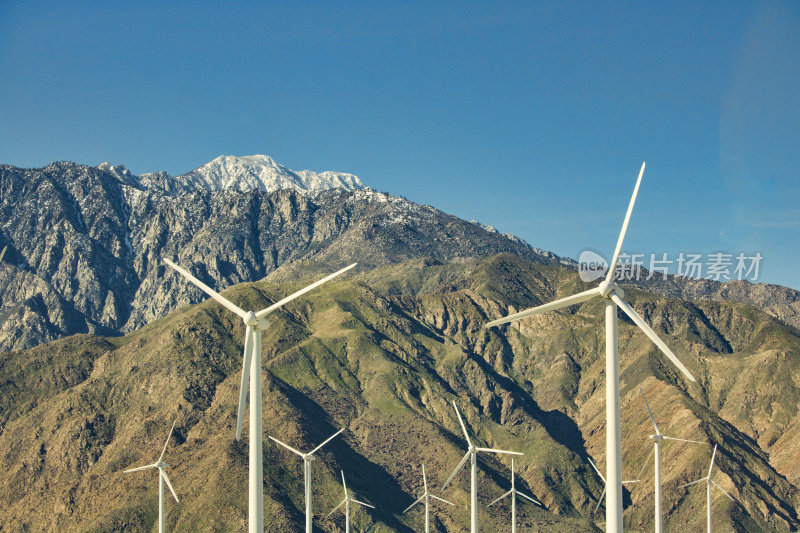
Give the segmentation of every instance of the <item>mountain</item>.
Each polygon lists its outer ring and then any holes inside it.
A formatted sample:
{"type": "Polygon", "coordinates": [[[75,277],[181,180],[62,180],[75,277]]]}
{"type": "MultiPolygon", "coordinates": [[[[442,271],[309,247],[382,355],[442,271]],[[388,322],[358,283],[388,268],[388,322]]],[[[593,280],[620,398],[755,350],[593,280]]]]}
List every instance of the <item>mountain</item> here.
{"type": "Polygon", "coordinates": [[[198,190],[172,193],[162,188],[146,188],[123,167],[91,167],[61,161],[39,170],[0,166],[0,244],[9,246],[0,271],[0,350],[19,349],[76,333],[118,334],[131,331],[189,301],[198,301],[201,294],[168,274],[160,259],[167,256],[187,265],[203,264],[200,277],[217,287],[259,279],[302,258],[315,258],[315,268],[333,270],[355,260],[367,267],[398,262],[425,255],[444,260],[508,252],[546,262],[558,262],[556,256],[484,229],[432,208],[368,189],[331,188],[314,194],[292,189],[273,191],[198,190]]]}
{"type": "Polygon", "coordinates": [[[141,188],[158,189],[170,193],[183,193],[203,190],[214,191],[231,190],[241,192],[260,190],[271,192],[284,189],[291,189],[313,193],[334,188],[348,190],[363,188],[363,184],[357,176],[351,174],[328,171],[318,173],[308,170],[294,171],[274,161],[270,156],[264,155],[242,156],[226,156],[222,155],[190,172],[174,177],[163,171],[135,176],[123,166],[102,162],[97,168],[113,175],[122,181],[141,188]]]}
{"type": "MultiPolygon", "coordinates": [[[[342,516],[323,517],[340,500],[339,469],[345,469],[350,487],[377,510],[354,513],[358,530],[411,531],[420,529],[421,511],[401,514],[419,493],[422,462],[434,487],[441,486],[466,450],[450,401],[457,401],[473,439],[482,445],[525,452],[517,463],[518,487],[544,503],[544,507],[519,505],[520,529],[551,532],[600,531],[604,518],[591,513],[604,486],[586,461],[590,457],[604,469],[603,304],[597,300],[488,331],[486,320],[586,288],[573,270],[507,253],[479,259],[415,259],[353,272],[285,306],[264,335],[264,432],[301,449],[313,447],[340,427],[346,431],[323,449],[314,465],[316,525],[323,532],[342,531],[342,516]]],[[[122,337],[74,336],[26,350],[0,353],[0,513],[0,531],[152,531],[157,511],[156,478],[148,473],[123,474],[122,469],[152,461],[176,417],[175,439],[164,457],[181,504],[166,503],[170,531],[246,531],[247,435],[240,444],[234,441],[243,336],[241,321],[213,301],[180,308],[122,337]]],[[[796,465],[797,412],[800,407],[800,332],[761,311],[735,302],[684,302],[629,288],[625,296],[699,379],[686,383],[632,323],[620,318],[621,392],[624,476],[643,479],[625,490],[625,522],[627,531],[652,530],[651,424],[638,391],[641,385],[655,411],[660,428],[668,435],[719,444],[715,480],[740,503],[713,496],[714,521],[719,531],[797,531],[800,491],[785,478],[796,465]],[[779,455],[789,460],[777,468],[772,459],[779,455]]],[[[704,527],[705,494],[676,487],[704,475],[712,447],[669,441],[662,450],[666,526],[671,530],[699,531],[704,527]]],[[[265,450],[265,511],[268,531],[297,531],[303,522],[302,466],[295,456],[269,443],[265,450]]],[[[484,506],[509,488],[509,462],[495,456],[479,459],[481,516],[485,531],[504,531],[509,519],[508,505],[484,506]]],[[[262,281],[231,286],[223,294],[242,308],[262,308],[300,287],[308,279],[291,282],[262,281]]],[[[468,528],[468,474],[462,472],[442,495],[457,505],[435,509],[435,531],[463,531],[468,528]]]]}
{"type": "MultiPolygon", "coordinates": [[[[164,172],[135,176],[122,165],[100,164],[97,168],[62,161],[40,169],[23,169],[0,164],[0,246],[9,246],[0,269],[0,350],[22,349],[77,333],[117,335],[134,330],[185,303],[200,301],[201,293],[181,283],[164,268],[160,259],[167,256],[187,266],[198,265],[200,278],[218,288],[271,276],[287,280],[297,269],[296,262],[304,258],[303,267],[329,272],[355,260],[365,267],[376,267],[424,257],[445,261],[510,253],[539,262],[575,269],[575,262],[535,248],[521,239],[475,221],[467,222],[433,208],[363,187],[355,175],[290,171],[267,156],[220,157],[192,172],[175,178],[164,172]],[[262,186],[287,182],[303,184],[293,188],[270,191],[262,186]]],[[[671,297],[690,300],[735,301],[761,309],[800,329],[800,292],[783,287],[743,282],[726,283],[670,277],[665,281],[656,278],[636,283],[638,288],[671,297]]]]}

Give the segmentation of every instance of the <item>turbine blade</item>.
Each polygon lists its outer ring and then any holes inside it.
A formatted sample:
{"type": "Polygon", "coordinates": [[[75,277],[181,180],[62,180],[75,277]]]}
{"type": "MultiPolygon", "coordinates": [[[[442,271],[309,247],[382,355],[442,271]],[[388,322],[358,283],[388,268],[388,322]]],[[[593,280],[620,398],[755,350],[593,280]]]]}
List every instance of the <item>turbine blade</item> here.
{"type": "Polygon", "coordinates": [[[152,464],[144,466],[128,469],[123,471],[124,473],[128,473],[146,470],[154,468],[157,468],[157,464],[152,464]]]}
{"type": "Polygon", "coordinates": [[[463,459],[460,462],[456,468],[447,480],[442,487],[443,491],[453,479],[463,466],[470,457],[470,452],[467,452],[463,459]]]}
{"type": "Polygon", "coordinates": [[[604,487],[603,492],[602,490],[601,496],[594,510],[593,510],[592,514],[596,513],[600,506],[602,502],[606,492],[607,487],[604,487]]]}
{"type": "Polygon", "coordinates": [[[648,412],[655,429],[657,435],[661,435],[661,434],[657,425],[653,414],[651,410],[648,402],[645,396],[641,387],[638,388],[640,388],[640,392],[643,398],[648,412]]]}
{"type": "Polygon", "coordinates": [[[587,458],[589,462],[594,469],[598,475],[603,481],[605,484],[606,482],[606,481],[604,477],[597,467],[590,458],[587,458]]]}
{"type": "Polygon", "coordinates": [[[600,295],[600,288],[594,288],[586,291],[569,296],[555,301],[522,311],[497,320],[491,321],[484,326],[487,328],[492,327],[521,319],[530,316],[547,312],[553,310],[559,309],[587,301],[593,297],[600,295]]]}
{"type": "Polygon", "coordinates": [[[161,453],[157,462],[157,463],[161,463],[161,459],[162,460],[166,450],[177,420],[177,418],[173,423],[161,453]]]}
{"type": "Polygon", "coordinates": [[[642,480],[636,479],[638,480],[626,480],[621,482],[622,485],[627,484],[638,483],[642,480]]]}
{"type": "Polygon", "coordinates": [[[6,253],[7,247],[8,246],[4,246],[2,250],[1,252],[0,250],[0,260],[1,262],[3,258],[5,253],[6,253]]]}
{"type": "Polygon", "coordinates": [[[678,487],[677,486],[678,489],[688,487],[704,481],[706,481],[708,480],[707,476],[696,481],[685,484],[678,487]]]}
{"type": "Polygon", "coordinates": [[[375,507],[374,506],[354,499],[351,499],[350,501],[357,504],[367,507],[375,509],[375,507]]]}
{"type": "Polygon", "coordinates": [[[645,163],[643,162],[626,214],[613,256],[609,266],[609,270],[606,277],[606,281],[610,282],[613,280],[615,273],[618,259],[623,243],[629,222],[633,209],[645,167],[645,163]]]}
{"type": "Polygon", "coordinates": [[[330,517],[330,516],[344,504],[345,504],[346,500],[347,499],[343,499],[333,510],[326,515],[326,518],[330,517]]]}
{"type": "Polygon", "coordinates": [[[344,431],[344,428],[342,428],[326,440],[321,444],[319,445],[310,452],[309,451],[308,455],[312,455],[324,446],[330,441],[344,431]]]}
{"type": "Polygon", "coordinates": [[[703,444],[707,445],[708,443],[706,442],[676,438],[662,435],[662,438],[666,440],[671,440],[684,442],[691,443],[703,444]]]}
{"type": "Polygon", "coordinates": [[[707,477],[710,479],[712,469],[713,469],[714,462],[717,449],[717,445],[715,444],[708,473],[707,477]]]}
{"type": "Polygon", "coordinates": [[[344,473],[343,474],[343,470],[341,470],[341,473],[344,490],[345,494],[345,498],[347,498],[347,490],[344,473]]]}
{"type": "Polygon", "coordinates": [[[247,316],[246,312],[241,309],[199,280],[186,270],[177,265],[164,257],[163,261],[190,281],[199,288],[226,308],[236,314],[244,320],[247,316]]]}
{"type": "Polygon", "coordinates": [[[165,471],[161,468],[159,468],[159,472],[161,476],[163,476],[164,480],[166,483],[172,494],[175,499],[176,503],[180,503],[177,495],[174,490],[168,477],[165,471]]]}
{"type": "Polygon", "coordinates": [[[512,490],[509,490],[501,496],[487,505],[487,507],[489,507],[498,502],[504,498],[512,493],[512,490]]]}
{"type": "Polygon", "coordinates": [[[425,493],[426,492],[427,494],[428,490],[427,481],[426,476],[424,462],[422,465],[423,480],[425,493]]]}
{"type": "Polygon", "coordinates": [[[441,502],[448,504],[452,506],[455,506],[455,504],[447,500],[431,494],[430,497],[441,502]]]}
{"type": "Polygon", "coordinates": [[[631,306],[616,294],[612,291],[610,297],[651,340],[682,373],[692,382],[696,381],[692,374],[688,370],[642,318],[638,314],[631,306]]]}
{"type": "Polygon", "coordinates": [[[256,317],[260,319],[291,301],[317,287],[344,273],[357,265],[357,263],[354,263],[346,267],[315,282],[296,292],[289,295],[266,308],[256,313],[256,317]]]}
{"type": "Polygon", "coordinates": [[[305,454],[294,448],[271,436],[267,437],[272,440],[281,446],[304,458],[305,454]]]}
{"type": "Polygon", "coordinates": [[[457,416],[459,422],[466,439],[468,443],[469,447],[473,447],[467,431],[464,423],[463,422],[462,418],[457,408],[455,401],[452,401],[453,405],[455,409],[457,416]]]}
{"type": "Polygon", "coordinates": [[[533,498],[528,496],[521,492],[517,491],[517,495],[521,496],[521,497],[526,499],[537,505],[543,506],[543,504],[533,498]]]}
{"type": "Polygon", "coordinates": [[[648,456],[645,461],[644,461],[639,473],[638,472],[637,478],[641,478],[641,476],[644,470],[648,464],[650,459],[653,455],[655,450],[655,445],[651,450],[648,456]]]}
{"type": "Polygon", "coordinates": [[[246,326],[245,341],[243,356],[242,372],[239,395],[239,401],[237,411],[236,440],[241,441],[242,430],[248,393],[250,376],[250,370],[255,332],[253,327],[246,326]]]}
{"type": "Polygon", "coordinates": [[[424,498],[424,494],[423,494],[401,513],[402,514],[403,514],[408,511],[412,508],[417,504],[421,502],[424,498]]]}
{"type": "Polygon", "coordinates": [[[710,480],[712,484],[713,484],[722,492],[732,501],[736,503],[736,500],[728,493],[717,484],[714,480],[710,480]]]}
{"type": "Polygon", "coordinates": [[[476,450],[480,452],[488,452],[492,453],[505,454],[517,456],[521,456],[525,453],[497,449],[476,447],[476,450]]]}

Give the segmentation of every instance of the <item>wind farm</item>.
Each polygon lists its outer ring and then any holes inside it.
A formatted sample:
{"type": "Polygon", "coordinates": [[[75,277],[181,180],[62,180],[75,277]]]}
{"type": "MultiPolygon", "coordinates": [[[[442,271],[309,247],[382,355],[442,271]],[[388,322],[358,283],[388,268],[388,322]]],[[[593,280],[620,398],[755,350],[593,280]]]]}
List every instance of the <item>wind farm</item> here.
{"type": "MultiPolygon", "coordinates": [[[[203,530],[208,523],[223,530],[246,530],[257,523],[260,500],[264,530],[464,531],[538,530],[599,532],[608,526],[600,508],[613,489],[606,472],[595,471],[592,460],[605,452],[607,337],[597,323],[607,317],[607,298],[591,298],[555,313],[533,314],[508,329],[484,327],[496,317],[587,291],[577,271],[521,245],[509,254],[511,240],[467,222],[457,222],[380,192],[331,193],[331,203],[300,211],[303,195],[277,191],[260,207],[285,234],[307,239],[331,230],[330,225],[309,226],[309,214],[321,219],[359,201],[368,207],[359,217],[386,216],[362,227],[370,238],[355,238],[349,229],[332,249],[320,248],[256,281],[240,283],[249,268],[233,254],[214,255],[167,249],[192,269],[160,259],[150,286],[160,291],[149,302],[170,302],[174,309],[123,336],[75,335],[0,359],[4,395],[0,401],[2,465],[10,474],[0,481],[0,495],[22,483],[37,491],[54,516],[42,516],[29,496],[8,500],[0,524],[20,523],[32,530],[139,530],[161,522],[175,532],[203,530]],[[159,482],[181,503],[171,506],[144,491],[132,500],[129,466],[139,464],[141,439],[157,440],[162,420],[176,417],[181,431],[171,432],[167,452],[181,457],[177,491],[169,479],[159,482]],[[447,259],[451,246],[435,257],[374,265],[389,244],[398,256],[405,239],[426,233],[467,240],[458,246],[472,254],[477,242],[498,252],[485,257],[447,259]],[[411,232],[386,220],[410,221],[422,211],[420,230],[411,232]],[[251,506],[251,474],[261,471],[261,493],[251,506]],[[61,511],[95,493],[95,502],[68,516],[61,511]],[[75,487],[51,500],[47,487],[61,487],[67,479],[75,487]],[[287,451],[303,459],[303,477],[292,460],[287,451]],[[339,265],[365,260],[359,270],[339,265]],[[375,507],[363,513],[353,499],[375,507]],[[239,442],[249,427],[248,444],[239,442]]],[[[683,471],[706,458],[704,442],[725,443],[742,468],[733,472],[730,458],[721,465],[738,491],[741,506],[713,506],[715,527],[738,531],[791,530],[794,468],[778,442],[774,455],[755,453],[753,427],[763,431],[763,416],[747,418],[760,402],[738,392],[758,384],[779,398],[774,374],[791,377],[794,331],[766,313],[739,303],[679,300],[645,290],[646,286],[616,279],[602,287],[628,305],[698,377],[696,384],[664,362],[650,338],[625,310],[617,319],[620,429],[627,471],[654,463],[654,484],[626,481],[625,530],[705,526],[707,507],[675,488],[689,480],[683,471]],[[755,510],[765,500],[773,510],[765,517],[755,510]]],[[[213,226],[184,250],[240,231],[213,226]]],[[[3,316],[35,308],[4,297],[3,316]]],[[[233,202],[220,211],[241,213],[240,196],[228,193],[212,197],[233,202]]],[[[20,264],[3,264],[3,281],[23,270],[20,264]]],[[[785,433],[782,415],[768,423],[775,436],[785,433]]],[[[19,287],[31,274],[25,271],[4,286],[19,287]]],[[[178,213],[193,207],[177,200],[169,206],[178,213]]],[[[623,226],[633,228],[631,201],[623,226]]],[[[15,258],[29,253],[15,244],[15,258]]]]}

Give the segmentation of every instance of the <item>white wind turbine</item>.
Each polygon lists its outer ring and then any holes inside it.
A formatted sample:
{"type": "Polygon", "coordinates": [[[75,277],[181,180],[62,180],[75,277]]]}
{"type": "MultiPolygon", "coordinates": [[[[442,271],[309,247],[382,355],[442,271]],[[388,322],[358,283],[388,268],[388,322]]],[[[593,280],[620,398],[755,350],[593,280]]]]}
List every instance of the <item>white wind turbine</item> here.
{"type": "Polygon", "coordinates": [[[487,507],[491,506],[511,494],[512,524],[511,529],[512,533],[516,533],[516,496],[518,495],[525,499],[542,507],[541,503],[519,491],[515,488],[514,459],[512,456],[511,477],[511,489],[507,492],[489,504],[487,507]]]}
{"type": "Polygon", "coordinates": [[[715,486],[732,501],[736,503],[733,497],[721,488],[716,482],[711,479],[711,474],[714,464],[715,456],[717,449],[717,445],[715,444],[707,476],[696,481],[682,485],[678,488],[684,488],[705,481],[707,485],[707,532],[712,533],[711,495],[711,484],[715,486]]]}
{"type": "Polygon", "coordinates": [[[312,506],[312,491],[311,468],[311,464],[315,459],[314,454],[330,441],[341,433],[344,429],[344,427],[326,440],[311,451],[307,453],[303,453],[296,449],[269,435],[269,438],[278,444],[303,458],[304,466],[305,491],[306,517],[306,533],[312,533],[312,523],[313,519],[312,506]]]}
{"type": "Polygon", "coordinates": [[[430,533],[430,514],[429,510],[430,502],[430,498],[431,498],[450,505],[456,505],[444,499],[431,494],[428,488],[424,464],[422,466],[424,493],[407,508],[403,512],[403,514],[411,509],[420,502],[424,501],[425,507],[425,533],[430,533]]]}
{"type": "Polygon", "coordinates": [[[617,321],[617,307],[621,308],[629,317],[688,379],[694,383],[695,378],[631,306],[623,299],[624,293],[620,287],[613,282],[619,256],[645,167],[643,162],[627,211],[607,275],[598,287],[505,317],[488,323],[487,328],[514,321],[530,316],[575,305],[597,297],[602,297],[605,302],[606,348],[606,435],[607,479],[612,488],[608,494],[606,509],[606,532],[611,533],[622,533],[622,483],[619,376],[619,363],[617,321]]]}
{"type": "Polygon", "coordinates": [[[163,533],[165,524],[164,501],[164,483],[165,481],[175,499],[176,503],[180,502],[174,490],[164,469],[170,465],[161,461],[163,458],[177,419],[173,424],[166,441],[158,461],[152,464],[140,467],[124,470],[124,473],[128,473],[156,468],[159,474],[159,517],[158,519],[159,533],[163,533]]]}
{"type": "Polygon", "coordinates": [[[465,426],[456,405],[453,400],[453,405],[468,445],[468,450],[463,458],[450,476],[444,484],[442,490],[451,482],[464,465],[469,458],[471,461],[471,481],[470,486],[471,506],[471,533],[478,533],[478,512],[477,489],[477,453],[480,452],[515,455],[521,456],[523,453],[496,449],[476,447],[472,442],[469,437],[465,426]]]}
{"type": "Polygon", "coordinates": [[[654,447],[650,454],[654,454],[654,471],[655,479],[654,483],[655,491],[655,533],[662,533],[662,528],[661,486],[661,477],[660,448],[662,440],[670,440],[701,444],[708,444],[698,441],[676,438],[663,435],[660,431],[657,425],[653,413],[640,386],[640,392],[643,398],[650,417],[655,429],[655,434],[649,437],[654,443],[654,447]]]}
{"type": "Polygon", "coordinates": [[[167,259],[163,259],[165,263],[178,272],[226,308],[240,317],[246,326],[245,340],[236,430],[236,441],[240,440],[241,436],[248,381],[250,386],[250,409],[248,529],[249,533],[264,533],[263,498],[263,444],[262,411],[261,348],[262,331],[270,326],[266,316],[289,302],[354,267],[356,262],[300,290],[257,312],[246,312],[226,299],[185,270],[167,259]]]}
{"type": "Polygon", "coordinates": [[[345,508],[345,533],[350,533],[350,504],[351,502],[362,506],[374,509],[375,507],[369,504],[357,500],[351,497],[348,492],[343,471],[341,472],[345,498],[325,517],[329,517],[344,504],[345,508]]]}
{"type": "MultiPolygon", "coordinates": [[[[601,473],[597,467],[590,458],[587,458],[589,462],[598,475],[602,480],[604,484],[604,488],[599,499],[597,504],[593,511],[592,515],[597,511],[604,497],[607,492],[608,484],[605,477],[601,473]]],[[[637,483],[641,480],[625,480],[621,481],[621,485],[626,484],[630,484],[637,483]]]]}

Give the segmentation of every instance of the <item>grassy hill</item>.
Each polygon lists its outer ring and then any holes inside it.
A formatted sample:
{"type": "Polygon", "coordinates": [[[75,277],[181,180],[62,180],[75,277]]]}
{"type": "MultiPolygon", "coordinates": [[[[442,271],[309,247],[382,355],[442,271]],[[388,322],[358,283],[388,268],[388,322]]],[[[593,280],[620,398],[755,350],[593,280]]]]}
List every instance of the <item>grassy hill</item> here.
{"type": "MultiPolygon", "coordinates": [[[[483,326],[490,319],[587,288],[572,271],[508,255],[449,263],[423,259],[361,272],[323,286],[273,315],[263,340],[264,432],[301,449],[313,447],[341,427],[347,428],[322,451],[314,465],[315,524],[321,532],[343,530],[342,514],[323,518],[341,499],[340,468],[357,496],[377,507],[354,512],[357,531],[409,531],[422,529],[422,510],[401,514],[420,492],[422,462],[434,491],[458,505],[433,509],[438,531],[468,530],[468,473],[465,469],[444,492],[440,486],[467,450],[451,404],[455,399],[477,443],[526,453],[517,463],[518,487],[544,503],[544,508],[519,504],[520,531],[600,531],[604,510],[591,514],[604,485],[585,459],[605,468],[603,302],[595,301],[488,331],[483,326]]],[[[28,350],[0,353],[0,531],[156,531],[157,477],[152,472],[122,473],[125,468],[155,461],[172,422],[177,419],[174,438],[164,457],[181,504],[166,503],[169,531],[247,531],[247,417],[242,442],[234,441],[244,328],[238,318],[211,301],[178,310],[123,337],[73,336],[28,350]]],[[[735,504],[720,494],[713,497],[714,519],[719,531],[788,531],[800,529],[800,491],[785,478],[796,474],[800,449],[791,437],[798,434],[800,332],[760,311],[740,304],[672,300],[626,287],[627,298],[698,378],[696,385],[686,382],[637,328],[620,315],[623,477],[641,477],[643,483],[625,487],[625,522],[627,531],[651,531],[653,502],[650,422],[638,389],[642,386],[665,435],[709,442],[709,447],[669,441],[661,448],[667,530],[701,530],[705,521],[705,495],[701,487],[675,488],[705,475],[713,443],[719,444],[715,480],[740,503],[735,504]]],[[[302,461],[265,439],[265,513],[268,531],[298,531],[303,525],[302,461]]],[[[504,531],[510,518],[509,504],[484,506],[510,488],[509,459],[486,455],[479,460],[482,531],[504,531]]],[[[242,308],[260,309],[299,287],[285,268],[262,282],[232,286],[223,293],[242,308]]]]}

